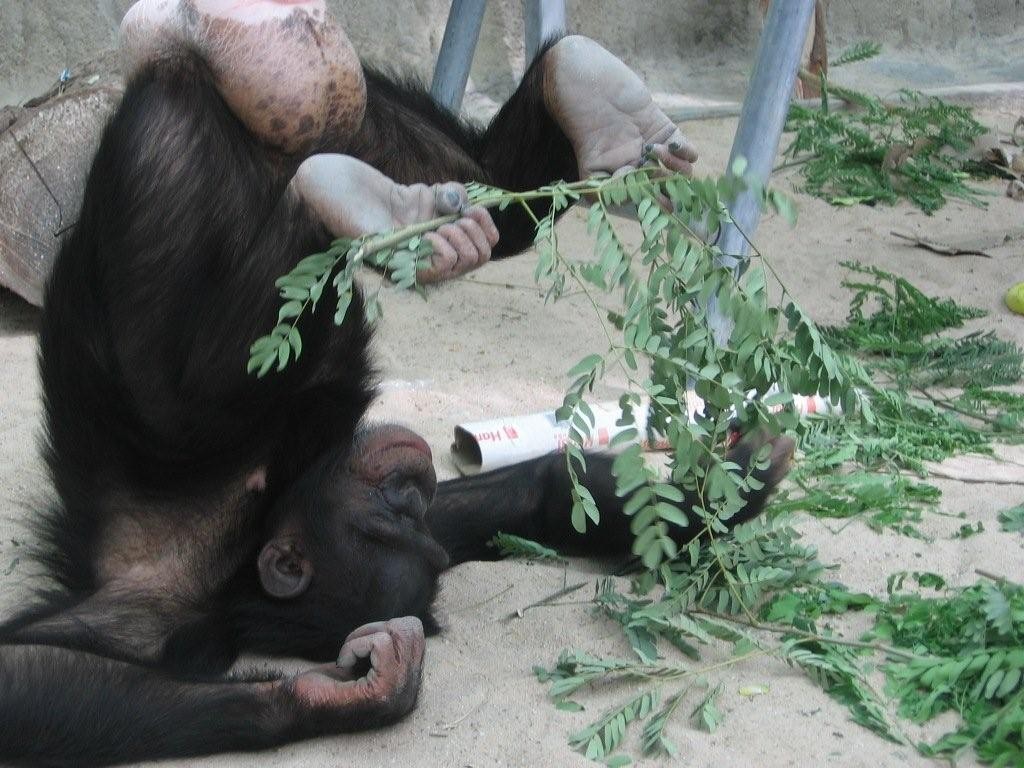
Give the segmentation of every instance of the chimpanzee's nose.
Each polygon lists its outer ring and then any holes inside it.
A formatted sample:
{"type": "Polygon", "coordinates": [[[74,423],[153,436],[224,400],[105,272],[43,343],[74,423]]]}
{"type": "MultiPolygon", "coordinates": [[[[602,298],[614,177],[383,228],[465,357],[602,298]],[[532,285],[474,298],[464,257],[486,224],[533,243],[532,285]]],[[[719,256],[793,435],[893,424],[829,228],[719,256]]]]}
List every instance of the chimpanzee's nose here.
{"type": "Polygon", "coordinates": [[[433,498],[436,483],[430,481],[420,473],[393,472],[385,478],[381,486],[381,490],[386,501],[395,514],[411,518],[415,523],[423,520],[427,509],[433,498]]]}

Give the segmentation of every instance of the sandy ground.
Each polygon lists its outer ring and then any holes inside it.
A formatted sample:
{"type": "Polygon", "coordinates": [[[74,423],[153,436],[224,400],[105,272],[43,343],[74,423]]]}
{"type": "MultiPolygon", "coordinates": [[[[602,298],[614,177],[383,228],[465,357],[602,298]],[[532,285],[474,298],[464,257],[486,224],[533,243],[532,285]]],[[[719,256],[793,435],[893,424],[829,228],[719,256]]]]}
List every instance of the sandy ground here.
{"type": "MultiPolygon", "coordinates": [[[[430,641],[420,705],[403,723],[381,732],[322,739],[256,755],[226,756],[171,764],[213,766],[561,766],[587,763],[566,746],[566,735],[598,714],[601,698],[587,698],[587,715],[556,711],[529,671],[534,664],[551,664],[563,648],[572,646],[599,653],[629,652],[617,629],[582,606],[537,609],[511,620],[509,614],[569,583],[596,578],[594,564],[577,561],[567,568],[509,563],[463,565],[445,574],[438,607],[447,629],[430,641]]],[[[586,353],[603,349],[589,306],[577,297],[547,306],[532,281],[533,258],[528,253],[432,291],[427,302],[410,293],[387,292],[384,319],[374,348],[386,385],[373,413],[414,426],[431,443],[441,477],[455,475],[448,451],[453,425],[465,420],[548,409],[560,403],[567,369],[586,353]]],[[[904,274],[926,290],[990,310],[990,316],[977,324],[1024,345],[1024,318],[1009,314],[1000,300],[1008,285],[1024,278],[1024,206],[1002,197],[1002,186],[993,183],[987,211],[955,202],[930,219],[910,207],[837,209],[800,195],[801,223],[793,231],[777,218],[764,222],[757,240],[796,297],[821,322],[841,321],[847,305],[839,261],[854,258],[904,274]],[[909,247],[889,235],[895,229],[948,241],[972,239],[991,245],[991,257],[946,258],[909,247]]],[[[800,673],[775,660],[765,659],[740,666],[722,676],[725,725],[713,735],[697,731],[681,716],[670,731],[682,751],[678,766],[913,766],[929,764],[912,750],[891,745],[849,721],[847,714],[800,673]],[[768,694],[751,699],[739,695],[740,686],[767,685],[768,694]]],[[[1024,499],[1024,486],[941,482],[944,511],[984,522],[985,532],[964,541],[951,536],[963,521],[929,514],[923,525],[928,541],[874,533],[857,521],[836,535],[824,524],[808,519],[799,525],[826,563],[836,563],[835,578],[856,589],[883,594],[888,573],[903,569],[937,571],[955,584],[972,582],[975,567],[1019,578],[1024,571],[1024,537],[999,532],[996,513],[1024,499]]],[[[35,311],[7,293],[0,295],[0,604],[4,614],[16,609],[31,581],[31,569],[19,556],[23,522],[48,484],[36,454],[40,407],[35,361],[35,311]]],[[[735,124],[726,121],[691,124],[685,128],[703,150],[702,173],[722,170],[735,124]]],[[[566,250],[590,250],[579,212],[570,212],[560,230],[566,250]]],[[[983,115],[990,124],[1007,131],[1015,115],[994,113],[983,115]]],[[[969,464],[981,476],[991,468],[1006,475],[1007,469],[978,458],[969,464]]],[[[708,663],[725,656],[722,648],[708,649],[708,663]]],[[[1007,453],[1024,464],[1024,450],[1007,453]]]]}

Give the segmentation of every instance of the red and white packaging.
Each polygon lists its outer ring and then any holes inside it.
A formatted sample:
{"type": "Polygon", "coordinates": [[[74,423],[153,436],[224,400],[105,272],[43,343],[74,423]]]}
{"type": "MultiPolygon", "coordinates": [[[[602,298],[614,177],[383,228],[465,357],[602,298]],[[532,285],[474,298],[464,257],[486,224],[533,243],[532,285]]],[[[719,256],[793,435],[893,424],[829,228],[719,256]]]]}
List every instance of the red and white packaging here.
{"type": "MultiPolygon", "coordinates": [[[[554,410],[527,415],[506,417],[456,425],[451,450],[453,459],[459,471],[466,475],[473,475],[553,453],[563,452],[568,441],[569,422],[556,420],[554,410]]],[[[606,452],[615,436],[627,429],[616,425],[622,416],[617,401],[591,405],[595,419],[590,440],[582,447],[591,452],[606,452]]],[[[819,395],[811,396],[794,395],[792,408],[801,414],[840,414],[842,409],[819,395]]],[[[638,439],[645,450],[664,450],[669,447],[665,440],[651,446],[646,439],[647,425],[647,407],[645,403],[633,410],[638,439]]],[[[703,408],[703,401],[691,390],[687,395],[687,410],[691,421],[703,408]]],[[[772,411],[782,410],[783,406],[775,406],[772,411]]]]}
{"type": "MultiPolygon", "coordinates": [[[[462,474],[473,475],[553,453],[563,452],[569,439],[569,422],[556,420],[554,411],[509,417],[456,425],[451,450],[456,465],[462,474]]],[[[591,404],[595,420],[590,439],[582,446],[589,452],[606,452],[615,436],[629,428],[615,425],[622,415],[617,402],[591,404]]],[[[633,409],[635,427],[642,438],[647,429],[647,407],[633,409]]],[[[645,449],[666,449],[668,444],[650,447],[642,441],[645,449]]]]}

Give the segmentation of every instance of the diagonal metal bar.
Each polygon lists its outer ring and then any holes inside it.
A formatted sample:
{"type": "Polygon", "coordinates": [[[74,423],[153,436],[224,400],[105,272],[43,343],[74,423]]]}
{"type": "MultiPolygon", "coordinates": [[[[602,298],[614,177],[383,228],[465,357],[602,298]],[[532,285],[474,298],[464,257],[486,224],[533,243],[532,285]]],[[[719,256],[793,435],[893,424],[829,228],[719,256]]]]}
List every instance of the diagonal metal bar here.
{"type": "Polygon", "coordinates": [[[457,114],[461,106],[486,7],[486,0],[454,0],[451,6],[437,62],[434,70],[430,94],[436,103],[457,114]]]}
{"type": "MultiPolygon", "coordinates": [[[[730,173],[736,158],[743,157],[747,162],[746,176],[763,184],[767,182],[777,153],[795,84],[805,41],[815,9],[815,0],[771,0],[758,48],[755,65],[743,106],[729,161],[730,173]]],[[[718,244],[724,254],[722,264],[738,268],[750,253],[747,238],[753,238],[760,222],[761,210],[759,197],[751,192],[743,192],[732,204],[730,212],[735,224],[724,225],[718,244]]],[[[726,343],[731,333],[731,324],[717,310],[713,301],[709,306],[709,323],[719,343],[726,343]]]]}
{"type": "Polygon", "coordinates": [[[528,66],[534,59],[541,45],[555,35],[565,32],[567,28],[565,0],[524,0],[526,62],[528,66]]]}

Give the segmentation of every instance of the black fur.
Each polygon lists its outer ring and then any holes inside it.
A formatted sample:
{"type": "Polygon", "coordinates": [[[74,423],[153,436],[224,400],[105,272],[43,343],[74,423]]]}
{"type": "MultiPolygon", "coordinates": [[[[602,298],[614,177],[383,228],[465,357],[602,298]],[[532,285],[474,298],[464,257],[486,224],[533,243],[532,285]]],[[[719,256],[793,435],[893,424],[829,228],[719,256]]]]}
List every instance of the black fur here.
{"type": "MultiPolygon", "coordinates": [[[[446,550],[452,562],[493,555],[484,544],[499,530],[593,552],[623,552],[630,539],[605,458],[592,458],[589,481],[606,522],[582,540],[568,524],[568,481],[560,458],[543,459],[476,478],[442,483],[426,514],[389,503],[380,483],[434,484],[432,470],[406,457],[381,482],[367,480],[357,430],[373,394],[367,330],[358,294],[341,329],[315,319],[303,320],[304,354],[283,373],[259,380],[244,373],[249,343],[274,322],[278,304],[274,280],[330,240],[325,230],[286,188],[298,160],[273,154],[251,137],[224,104],[201,60],[184,56],[152,66],[133,79],[103,136],[90,173],[78,225],[64,245],[48,286],[40,334],[40,367],[45,403],[45,455],[59,501],[37,524],[55,591],[0,627],[0,758],[17,763],[72,766],[260,748],[314,735],[382,725],[400,715],[353,708],[332,718],[299,712],[281,675],[224,679],[222,675],[244,650],[330,661],[351,629],[367,621],[414,614],[436,631],[430,612],[446,550]],[[301,539],[316,570],[308,589],[292,600],[268,597],[255,566],[261,547],[282,529],[301,539]]],[[[367,124],[345,148],[400,181],[479,180],[518,190],[576,175],[572,149],[545,109],[537,65],[486,131],[472,130],[432,104],[423,92],[370,73],[367,124]]],[[[522,211],[497,215],[502,255],[531,242],[532,228],[522,211]]],[[[759,512],[761,498],[751,500],[746,517],[759,512]]]]}

